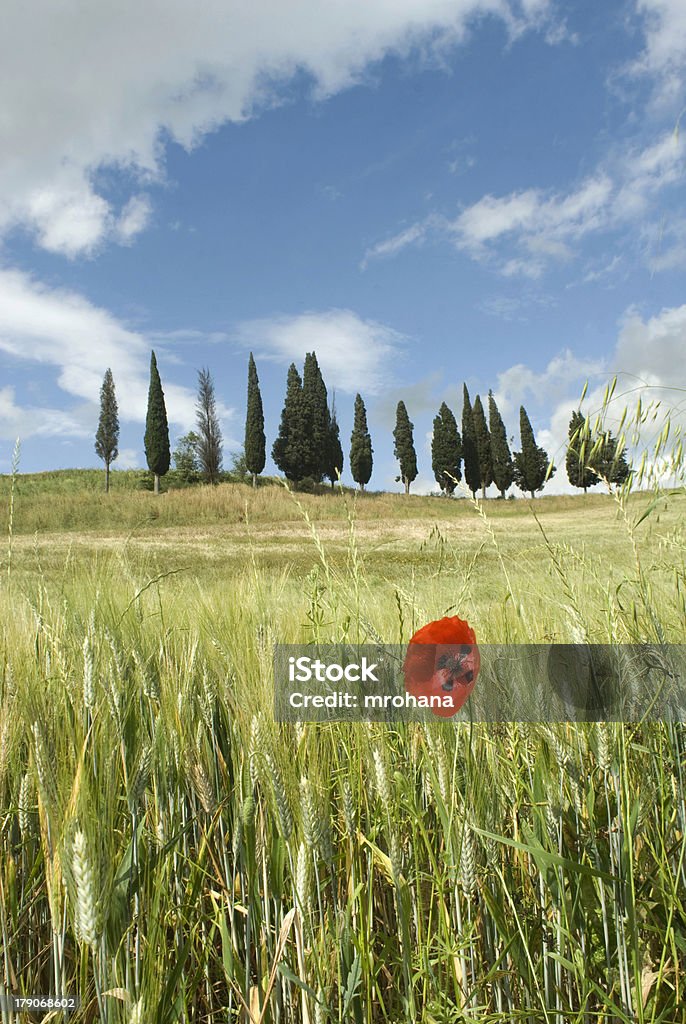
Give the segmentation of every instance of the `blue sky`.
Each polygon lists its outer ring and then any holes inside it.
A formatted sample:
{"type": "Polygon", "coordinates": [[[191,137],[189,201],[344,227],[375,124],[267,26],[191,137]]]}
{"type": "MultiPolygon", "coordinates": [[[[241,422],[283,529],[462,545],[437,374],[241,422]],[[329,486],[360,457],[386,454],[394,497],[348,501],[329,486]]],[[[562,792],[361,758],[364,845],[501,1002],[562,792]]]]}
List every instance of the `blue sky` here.
{"type": "MultiPolygon", "coordinates": [[[[681,0],[614,0],[561,4],[546,0],[346,0],[239,3],[210,0],[199,9],[181,0],[58,5],[42,0],[31,11],[13,0],[0,48],[0,422],[0,472],[8,470],[15,436],[21,436],[23,471],[99,464],[93,449],[101,376],[110,365],[117,385],[122,430],[118,466],[144,466],[142,439],[150,347],[157,351],[174,439],[193,426],[196,370],[211,368],[221,406],[226,464],[243,439],[247,351],[254,351],[262,384],[269,449],[278,425],[288,365],[314,348],[337,404],[344,447],[348,447],[355,391],[366,400],[375,452],[374,488],[397,488],[391,436],[396,402],[403,397],[413,420],[420,467],[416,491],[432,488],[429,446],[432,419],[443,399],[460,415],[462,382],[483,395],[493,387],[510,433],[518,435],[518,405],[525,403],[542,444],[559,455],[571,411],[588,379],[587,410],[598,408],[606,380],[619,371],[621,391],[645,383],[645,396],[676,402],[674,386],[683,385],[686,344],[684,150],[680,118],[686,103],[686,7],[681,0]]],[[[567,489],[561,468],[549,490],[567,489]]]]}

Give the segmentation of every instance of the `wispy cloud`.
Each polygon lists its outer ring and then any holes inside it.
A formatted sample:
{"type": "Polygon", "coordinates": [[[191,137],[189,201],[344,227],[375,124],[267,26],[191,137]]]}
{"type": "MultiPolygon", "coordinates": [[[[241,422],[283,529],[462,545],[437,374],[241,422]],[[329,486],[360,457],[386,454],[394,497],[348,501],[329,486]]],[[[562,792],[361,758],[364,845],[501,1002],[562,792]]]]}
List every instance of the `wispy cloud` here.
{"type": "Polygon", "coordinates": [[[453,219],[432,214],[375,245],[364,254],[363,267],[376,258],[392,256],[413,245],[425,242],[430,238],[449,241],[476,261],[491,266],[506,277],[540,278],[551,264],[570,260],[576,255],[578,244],[588,236],[613,231],[630,224],[641,224],[657,194],[683,179],[685,145],[681,137],[673,131],[664,134],[645,148],[629,148],[607,167],[602,167],[568,192],[532,188],[499,196],[488,194],[464,209],[453,219]]]}
{"type": "Polygon", "coordinates": [[[631,63],[629,71],[634,74],[652,76],[656,84],[655,99],[659,105],[667,107],[676,103],[683,107],[683,90],[686,79],[686,8],[682,0],[637,0],[636,9],[642,19],[646,45],[637,59],[631,63]]]}
{"type": "Polygon", "coordinates": [[[359,267],[364,270],[372,260],[395,255],[404,249],[423,240],[427,235],[431,222],[429,220],[417,223],[393,236],[367,249],[359,267]]]}

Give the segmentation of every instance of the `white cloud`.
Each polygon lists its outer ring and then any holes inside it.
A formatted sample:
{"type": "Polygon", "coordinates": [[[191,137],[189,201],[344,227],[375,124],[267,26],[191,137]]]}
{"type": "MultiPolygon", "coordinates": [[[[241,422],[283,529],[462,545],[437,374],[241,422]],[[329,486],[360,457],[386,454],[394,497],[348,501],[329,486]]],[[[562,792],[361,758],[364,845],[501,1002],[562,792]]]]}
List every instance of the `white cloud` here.
{"type": "Polygon", "coordinates": [[[645,249],[645,258],[647,264],[652,273],[670,270],[682,270],[686,262],[686,217],[663,218],[659,223],[645,226],[642,233],[645,249]]]}
{"type": "Polygon", "coordinates": [[[657,99],[664,104],[683,103],[684,74],[686,67],[686,7],[682,0],[637,0],[636,9],[644,19],[645,49],[631,67],[632,72],[653,75],[658,81],[657,99]]]}
{"type": "Polygon", "coordinates": [[[123,209],[117,222],[116,233],[119,240],[124,244],[130,244],[136,236],[147,227],[152,213],[152,206],[149,196],[144,194],[131,197],[123,209]]]}
{"type": "Polygon", "coordinates": [[[145,462],[143,453],[136,450],[127,448],[120,450],[115,464],[115,468],[120,469],[134,469],[143,467],[145,462]]]}
{"type": "MultiPolygon", "coordinates": [[[[612,181],[602,173],[587,180],[576,190],[568,194],[546,195],[540,190],[533,189],[499,198],[488,195],[469,207],[452,222],[449,230],[454,234],[457,245],[478,258],[484,254],[486,245],[513,235],[529,253],[539,256],[564,257],[570,255],[566,244],[606,224],[608,202],[612,192],[612,181]]],[[[531,261],[524,260],[519,267],[510,260],[506,265],[506,274],[522,270],[530,276],[537,276],[540,260],[533,261],[537,274],[530,273],[531,261]]]]}
{"type": "Polygon", "coordinates": [[[686,304],[679,307],[663,309],[658,315],[644,321],[636,310],[629,310],[624,319],[612,359],[612,371],[634,375],[647,384],[669,388],[676,383],[683,385],[684,381],[677,376],[684,365],[684,354],[686,350],[686,304]]]}
{"type": "Polygon", "coordinates": [[[237,336],[241,343],[279,361],[301,363],[306,353],[316,350],[318,361],[329,387],[352,394],[361,390],[368,394],[378,393],[388,383],[403,340],[402,336],[391,328],[377,322],[363,319],[350,310],[334,309],[323,312],[308,312],[295,316],[280,316],[244,322],[238,329],[237,336]]]}
{"type": "MultiPolygon", "coordinates": [[[[23,214],[24,222],[33,228],[38,242],[44,249],[71,257],[83,253],[90,253],[100,241],[108,228],[111,217],[109,204],[86,187],[74,189],[48,186],[36,190],[28,196],[23,214]]],[[[20,212],[17,219],[23,219],[20,212]]]]}
{"type": "Polygon", "coordinates": [[[0,389],[0,440],[13,441],[18,437],[24,439],[37,436],[48,437],[64,436],[87,437],[89,432],[76,416],[58,409],[29,407],[22,407],[16,404],[14,387],[8,386],[0,389]]]}
{"type": "MultiPolygon", "coordinates": [[[[143,422],[146,414],[150,348],[149,339],[128,329],[107,311],[92,304],[74,292],[49,288],[18,270],[0,270],[0,350],[20,361],[42,364],[56,369],[58,386],[70,395],[90,403],[97,402],[105,368],[111,367],[115,379],[121,420],[143,422]]],[[[169,420],[187,429],[195,422],[195,393],[190,388],[165,382],[163,372],[163,383],[169,420]]],[[[64,421],[57,416],[55,422],[62,425],[58,432],[72,432],[69,416],[64,421]]],[[[227,420],[232,411],[220,406],[220,415],[227,420]]]]}
{"type": "Polygon", "coordinates": [[[533,399],[537,405],[548,407],[558,399],[569,392],[571,384],[576,386],[587,378],[599,374],[605,370],[604,360],[581,359],[568,349],[553,357],[543,371],[536,371],[523,364],[514,365],[498,375],[497,387],[493,390],[502,415],[515,414],[521,405],[533,399]]]}
{"type": "Polygon", "coordinates": [[[145,219],[144,209],[118,211],[97,191],[96,172],[108,165],[129,173],[133,191],[140,180],[155,180],[164,175],[164,148],[169,138],[189,149],[226,121],[240,121],[278,100],[279,87],[301,72],[310,77],[314,96],[323,99],[361,80],[368,66],[392,52],[404,56],[415,49],[434,58],[462,39],[479,16],[500,17],[513,36],[532,26],[543,26],[548,0],[367,0],[363,3],[337,0],[256,0],[248,5],[237,0],[207,0],[194,6],[185,0],[131,0],[85,5],[77,0],[36,0],[30,5],[11,0],[4,5],[0,52],[0,93],[4,98],[0,130],[0,231],[22,224],[32,230],[41,246],[67,254],[88,253],[108,237],[126,241],[145,219]]]}
{"type": "MultiPolygon", "coordinates": [[[[642,225],[642,220],[650,211],[657,195],[683,178],[686,145],[677,132],[669,131],[644,148],[628,148],[570,191],[549,192],[533,188],[502,196],[486,195],[465,209],[452,220],[432,214],[375,246],[365,254],[364,266],[374,257],[394,255],[402,249],[427,239],[428,235],[449,240],[475,260],[489,263],[506,277],[540,278],[552,261],[567,261],[573,258],[577,244],[587,236],[616,230],[627,225],[642,225]]],[[[672,266],[673,256],[654,265],[654,270],[672,266]]]]}
{"type": "MultiPolygon", "coordinates": [[[[683,354],[686,349],[686,306],[665,309],[645,321],[636,310],[628,310],[621,323],[614,351],[610,357],[596,360],[580,358],[568,350],[559,354],[540,372],[522,364],[511,367],[499,375],[495,395],[502,415],[515,437],[515,449],[519,442],[517,412],[522,403],[532,415],[538,441],[556,461],[558,468],[556,475],[546,486],[546,493],[578,492],[567,481],[564,462],[571,412],[578,407],[585,382],[591,382],[582,407],[592,422],[602,410],[606,386],[615,375],[618,379],[615,394],[603,418],[606,427],[617,430],[624,408],[632,412],[639,398],[645,407],[657,400],[672,411],[672,424],[683,431],[686,427],[686,403],[683,398],[683,384],[675,375],[675,369],[683,364],[683,354]]],[[[658,414],[657,425],[648,424],[642,442],[646,444],[662,424],[662,416],[658,414]]]]}
{"type": "Polygon", "coordinates": [[[364,270],[372,259],[395,255],[403,249],[423,239],[426,235],[428,227],[428,222],[414,224],[409,228],[371,247],[365,253],[360,268],[364,270]]]}

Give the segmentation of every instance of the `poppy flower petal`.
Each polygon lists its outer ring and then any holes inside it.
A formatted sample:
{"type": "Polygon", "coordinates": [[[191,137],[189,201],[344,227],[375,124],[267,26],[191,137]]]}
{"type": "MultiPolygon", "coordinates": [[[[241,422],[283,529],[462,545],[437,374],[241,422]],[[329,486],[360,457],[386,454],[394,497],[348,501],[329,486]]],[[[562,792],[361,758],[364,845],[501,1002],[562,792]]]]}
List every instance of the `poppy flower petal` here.
{"type": "Polygon", "coordinates": [[[408,646],[404,664],[405,686],[406,692],[416,697],[440,698],[431,705],[432,712],[441,717],[452,717],[465,703],[474,688],[480,667],[480,657],[474,631],[466,621],[454,616],[434,621],[422,627],[413,635],[408,646]]]}

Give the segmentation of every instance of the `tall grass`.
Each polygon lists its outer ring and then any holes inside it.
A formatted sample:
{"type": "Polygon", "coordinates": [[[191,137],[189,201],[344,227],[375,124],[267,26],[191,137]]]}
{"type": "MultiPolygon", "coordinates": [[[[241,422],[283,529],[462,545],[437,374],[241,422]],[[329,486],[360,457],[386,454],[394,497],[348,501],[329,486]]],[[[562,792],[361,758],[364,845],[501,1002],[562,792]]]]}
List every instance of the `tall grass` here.
{"type": "MultiPolygon", "coordinates": [[[[683,964],[686,953],[686,737],[682,724],[494,725],[276,725],[272,716],[271,648],[274,641],[405,641],[421,622],[452,611],[468,616],[482,641],[576,640],[579,631],[594,641],[684,640],[684,495],[664,493],[656,479],[652,498],[623,492],[594,507],[610,526],[617,566],[567,532],[559,539],[554,516],[529,525],[513,547],[508,538],[529,512],[523,501],[502,520],[487,505],[460,503],[460,517],[405,540],[414,555],[401,574],[383,573],[384,558],[368,558],[356,513],[365,503],[338,496],[346,556],[329,548],[323,527],[333,514],[322,498],[280,496],[274,518],[288,506],[310,537],[313,562],[305,573],[291,568],[289,554],[270,562],[261,544],[259,505],[248,510],[240,574],[170,573],[167,555],[120,544],[43,564],[39,545],[16,553],[0,594],[0,773],[2,982],[5,992],[80,995],[76,1021],[139,1022],[416,1022],[680,1022],[686,1020],[683,964]],[[462,522],[473,515],[474,537],[464,552],[462,522]]],[[[4,1009],[3,1024],[19,1019],[4,1009]]]]}

